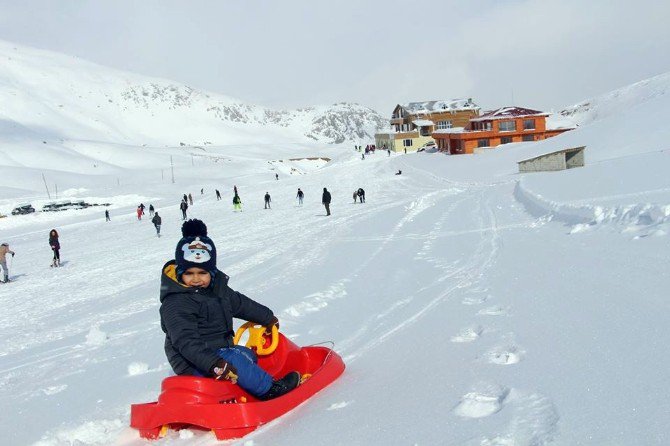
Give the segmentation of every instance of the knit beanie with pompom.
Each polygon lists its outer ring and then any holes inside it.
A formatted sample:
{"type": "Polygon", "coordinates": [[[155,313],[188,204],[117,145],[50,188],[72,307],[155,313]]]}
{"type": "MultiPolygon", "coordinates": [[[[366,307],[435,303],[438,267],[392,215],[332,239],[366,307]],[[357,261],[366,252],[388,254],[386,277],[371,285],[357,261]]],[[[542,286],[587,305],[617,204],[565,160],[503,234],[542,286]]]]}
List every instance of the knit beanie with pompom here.
{"type": "Polygon", "coordinates": [[[182,227],[182,239],[178,242],[175,253],[175,257],[177,269],[177,276],[180,281],[183,272],[192,267],[197,267],[209,271],[213,279],[216,273],[216,248],[214,243],[207,235],[207,227],[201,220],[195,219],[185,221],[182,227]]]}

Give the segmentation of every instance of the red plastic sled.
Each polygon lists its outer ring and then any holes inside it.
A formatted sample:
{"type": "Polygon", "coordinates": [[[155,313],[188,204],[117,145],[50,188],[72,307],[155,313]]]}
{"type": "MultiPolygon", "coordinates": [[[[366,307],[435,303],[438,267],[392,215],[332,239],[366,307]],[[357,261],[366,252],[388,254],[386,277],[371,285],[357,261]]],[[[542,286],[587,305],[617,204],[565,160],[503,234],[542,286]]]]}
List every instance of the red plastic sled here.
{"type": "Polygon", "coordinates": [[[156,403],[132,404],[130,426],[138,430],[142,438],[155,439],[165,435],[169,428],[180,429],[192,426],[212,430],[219,440],[240,438],[297,406],[337,379],[345,369],[344,363],[339,355],[329,348],[320,346],[299,347],[275,329],[271,336],[263,333],[264,329],[248,323],[239,328],[235,338],[236,343],[247,328],[250,334],[247,346],[255,349],[259,356],[258,364],[274,378],[280,378],[291,371],[298,370],[302,376],[302,382],[297,388],[278,398],[264,402],[257,399],[229,381],[218,381],[207,377],[177,376],[165,378],[162,383],[161,393],[156,403]]]}

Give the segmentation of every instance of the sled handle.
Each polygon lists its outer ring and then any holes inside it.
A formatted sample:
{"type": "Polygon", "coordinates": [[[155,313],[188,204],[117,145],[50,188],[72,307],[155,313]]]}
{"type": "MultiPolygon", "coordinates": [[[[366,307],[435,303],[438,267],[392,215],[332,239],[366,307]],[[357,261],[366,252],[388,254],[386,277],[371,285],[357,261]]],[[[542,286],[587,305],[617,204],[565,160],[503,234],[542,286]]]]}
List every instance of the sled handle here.
{"type": "Polygon", "coordinates": [[[245,331],[249,330],[249,338],[245,346],[249,348],[256,347],[256,353],[263,356],[272,354],[276,349],[279,342],[278,329],[276,325],[273,325],[271,335],[271,342],[269,346],[265,347],[265,341],[266,327],[258,325],[253,322],[247,322],[237,329],[234,338],[234,343],[237,345],[245,331]]]}

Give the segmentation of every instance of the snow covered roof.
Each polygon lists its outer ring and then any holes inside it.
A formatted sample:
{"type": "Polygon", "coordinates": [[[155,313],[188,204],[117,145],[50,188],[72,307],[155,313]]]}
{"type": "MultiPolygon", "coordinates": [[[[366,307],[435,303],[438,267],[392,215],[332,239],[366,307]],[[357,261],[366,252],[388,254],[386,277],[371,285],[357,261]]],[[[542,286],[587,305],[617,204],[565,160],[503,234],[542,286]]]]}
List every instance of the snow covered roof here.
{"type": "Polygon", "coordinates": [[[399,105],[409,112],[415,114],[450,111],[478,110],[481,108],[473,102],[471,98],[465,99],[437,100],[432,101],[416,102],[412,102],[405,104],[401,104],[399,105]]]}
{"type": "Polygon", "coordinates": [[[491,111],[489,111],[478,117],[470,120],[473,122],[490,120],[516,118],[527,116],[547,116],[550,114],[536,110],[519,107],[504,107],[491,111]]]}
{"type": "Polygon", "coordinates": [[[412,121],[413,124],[419,127],[424,126],[432,126],[436,124],[433,121],[421,119],[417,119],[412,121]]]}
{"type": "Polygon", "coordinates": [[[462,133],[465,131],[464,127],[452,127],[454,128],[440,129],[433,132],[433,133],[444,134],[462,133]]]}

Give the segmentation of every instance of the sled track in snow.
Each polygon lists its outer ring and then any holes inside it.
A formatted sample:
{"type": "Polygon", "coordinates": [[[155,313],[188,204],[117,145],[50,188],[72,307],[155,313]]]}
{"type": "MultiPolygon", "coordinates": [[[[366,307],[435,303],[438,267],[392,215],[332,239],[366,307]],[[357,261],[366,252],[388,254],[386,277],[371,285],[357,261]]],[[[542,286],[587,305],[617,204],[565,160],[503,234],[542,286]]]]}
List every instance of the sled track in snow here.
{"type": "MultiPolygon", "coordinates": [[[[432,282],[420,288],[411,299],[417,301],[416,296],[421,293],[430,293],[436,297],[423,304],[420,309],[389,328],[375,335],[371,341],[355,347],[355,341],[363,336],[370,337],[369,331],[360,331],[342,343],[346,346],[351,345],[352,352],[342,347],[345,362],[350,363],[363,355],[368,351],[385,342],[394,335],[414,324],[439,304],[459,290],[476,286],[478,280],[484,276],[489,268],[494,264],[498,251],[499,237],[495,215],[493,209],[484,196],[486,188],[476,188],[471,194],[469,193],[458,202],[461,203],[474,195],[476,199],[476,206],[473,212],[479,228],[492,228],[487,231],[480,231],[480,240],[472,255],[461,267],[445,266],[445,273],[440,275],[432,282]],[[452,284],[445,287],[445,283],[451,280],[452,284]]],[[[442,216],[442,221],[454,210],[451,206],[442,216]]],[[[434,230],[438,231],[441,225],[438,221],[434,230]]],[[[387,310],[384,317],[388,318],[391,312],[387,310]]]]}

